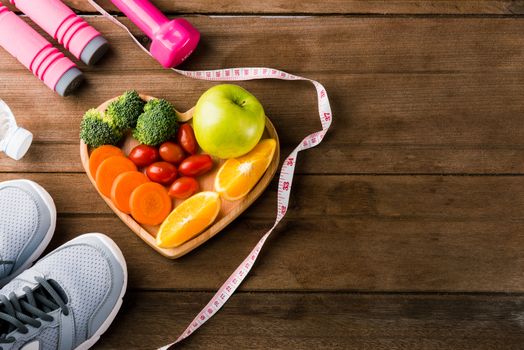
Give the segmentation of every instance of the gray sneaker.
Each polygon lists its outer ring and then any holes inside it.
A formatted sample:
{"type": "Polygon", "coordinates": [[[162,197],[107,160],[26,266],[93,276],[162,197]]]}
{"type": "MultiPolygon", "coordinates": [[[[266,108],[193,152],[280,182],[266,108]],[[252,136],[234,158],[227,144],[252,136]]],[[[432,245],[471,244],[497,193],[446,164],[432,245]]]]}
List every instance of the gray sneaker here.
{"type": "Polygon", "coordinates": [[[107,236],[97,233],[93,233],[80,236],[51,252],[0,290],[0,350],[12,350],[89,349],[109,327],[120,308],[127,284],[127,270],[125,260],[118,246],[107,236]]]}
{"type": "Polygon", "coordinates": [[[0,288],[11,280],[28,267],[44,252],[54,233],[56,222],[56,209],[53,201],[48,192],[35,182],[27,180],[12,180],[10,181],[0,182],[0,288]]]}

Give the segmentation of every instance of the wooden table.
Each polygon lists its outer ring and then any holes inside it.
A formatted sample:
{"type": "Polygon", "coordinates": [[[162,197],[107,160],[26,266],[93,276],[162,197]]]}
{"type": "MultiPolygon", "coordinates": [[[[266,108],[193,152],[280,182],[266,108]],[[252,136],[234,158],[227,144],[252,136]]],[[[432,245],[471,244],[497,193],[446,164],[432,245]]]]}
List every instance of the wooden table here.
{"type": "MultiPolygon", "coordinates": [[[[250,277],[220,313],[182,346],[189,349],[522,349],[524,345],[524,46],[523,1],[484,0],[474,1],[380,1],[334,0],[329,1],[247,0],[155,0],[166,13],[187,16],[204,34],[200,48],[182,68],[191,69],[268,65],[322,81],[331,95],[335,118],[333,129],[319,148],[301,154],[289,216],[272,239],[250,277]]],[[[50,91],[4,51],[0,51],[0,97],[11,106],[20,124],[36,134],[30,153],[20,162],[0,158],[1,180],[25,177],[37,181],[49,190],[58,205],[59,217],[53,248],[83,232],[98,231],[109,234],[120,245],[128,261],[130,284],[122,312],[96,348],[152,349],[174,340],[274,221],[276,181],[254,205],[220,235],[186,257],[171,262],[154,252],[113,215],[91,186],[79,163],[78,125],[85,110],[130,88],[171,100],[181,111],[191,107],[211,83],[190,80],[161,69],[157,63],[142,53],[118,27],[95,15],[85,1],[69,1],[111,42],[112,52],[95,68],[81,66],[88,80],[75,96],[62,98],[50,91]]],[[[314,91],[308,83],[267,81],[241,83],[259,97],[278,129],[285,155],[304,135],[319,128],[314,91]]],[[[100,1],[109,10],[108,1],[100,1]]]]}

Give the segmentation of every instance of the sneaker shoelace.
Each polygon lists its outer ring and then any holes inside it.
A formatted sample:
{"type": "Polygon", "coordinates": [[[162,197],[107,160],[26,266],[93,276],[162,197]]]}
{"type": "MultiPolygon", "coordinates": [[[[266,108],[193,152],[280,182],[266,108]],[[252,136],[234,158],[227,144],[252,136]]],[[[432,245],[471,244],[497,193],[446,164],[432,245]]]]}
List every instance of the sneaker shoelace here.
{"type": "Polygon", "coordinates": [[[20,296],[16,296],[13,292],[7,297],[0,294],[0,350],[2,350],[1,344],[6,344],[15,342],[15,338],[7,336],[13,331],[16,330],[25,335],[28,331],[27,325],[37,328],[43,324],[37,319],[49,322],[55,320],[49,313],[60,308],[64,315],[68,315],[69,311],[66,302],[55,288],[46,279],[39,277],[34,278],[39,285],[33,290],[27,286],[23,288],[24,294],[20,296]]]}

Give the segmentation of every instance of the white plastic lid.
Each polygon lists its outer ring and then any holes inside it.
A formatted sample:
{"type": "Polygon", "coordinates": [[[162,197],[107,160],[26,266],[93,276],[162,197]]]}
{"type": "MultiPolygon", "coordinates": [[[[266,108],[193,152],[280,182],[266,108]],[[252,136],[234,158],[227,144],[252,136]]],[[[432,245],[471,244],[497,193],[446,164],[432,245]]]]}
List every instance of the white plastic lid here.
{"type": "Polygon", "coordinates": [[[32,142],[33,137],[32,133],[25,129],[20,127],[15,128],[6,138],[7,143],[5,147],[5,154],[11,158],[15,160],[19,160],[25,155],[29,148],[32,142]]]}

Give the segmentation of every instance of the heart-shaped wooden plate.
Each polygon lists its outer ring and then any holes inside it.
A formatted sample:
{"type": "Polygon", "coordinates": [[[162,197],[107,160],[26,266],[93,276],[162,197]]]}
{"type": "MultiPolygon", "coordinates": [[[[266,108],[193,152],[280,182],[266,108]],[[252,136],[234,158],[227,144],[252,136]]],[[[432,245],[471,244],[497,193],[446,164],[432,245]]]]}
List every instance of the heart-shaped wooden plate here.
{"type": "MultiPolygon", "coordinates": [[[[113,204],[110,198],[106,197],[97,190],[108,205],[130,229],[146,242],[150,246],[165,257],[173,259],[180,257],[186,254],[199,246],[220,232],[250,206],[262,193],[269,184],[276,172],[280,157],[280,146],[277,132],[270,120],[266,116],[266,129],[262,138],[273,138],[276,142],[276,149],[272,160],[267,170],[254,188],[242,199],[235,201],[228,201],[221,198],[222,204],[221,211],[213,224],[202,233],[178,247],[170,249],[164,249],[157,246],[155,239],[157,233],[160,226],[152,226],[142,225],[137,222],[129,215],[117,209],[113,204]]],[[[215,176],[224,160],[215,159],[215,166],[211,172],[198,178],[200,185],[200,190],[204,191],[209,190],[213,191],[215,176]]],[[[91,150],[83,141],[80,141],[80,154],[83,167],[89,179],[95,188],[97,188],[95,180],[89,171],[89,158],[91,150]]],[[[130,135],[127,135],[120,145],[126,155],[128,155],[130,150],[139,143],[130,135]]],[[[189,122],[193,117],[193,108],[184,113],[178,112],[180,122],[189,122]]],[[[105,111],[109,103],[116,99],[116,97],[101,104],[97,109],[101,111],[105,111]]],[[[145,95],[140,96],[147,101],[155,97],[145,95]]],[[[174,200],[174,207],[180,204],[183,200],[174,200]]]]}

